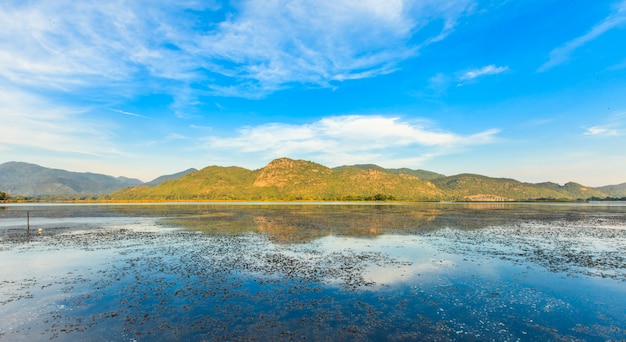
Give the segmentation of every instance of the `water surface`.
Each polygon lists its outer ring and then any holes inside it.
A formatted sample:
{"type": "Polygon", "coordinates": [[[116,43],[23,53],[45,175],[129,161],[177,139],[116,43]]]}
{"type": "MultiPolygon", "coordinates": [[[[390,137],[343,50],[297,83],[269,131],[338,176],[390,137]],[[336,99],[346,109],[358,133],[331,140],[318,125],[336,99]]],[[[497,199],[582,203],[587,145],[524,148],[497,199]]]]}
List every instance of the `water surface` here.
{"type": "Polygon", "coordinates": [[[626,206],[619,204],[343,204],[255,204],[83,205],[7,205],[0,207],[0,339],[17,340],[245,340],[528,340],[580,340],[595,341],[626,340],[626,206]]]}

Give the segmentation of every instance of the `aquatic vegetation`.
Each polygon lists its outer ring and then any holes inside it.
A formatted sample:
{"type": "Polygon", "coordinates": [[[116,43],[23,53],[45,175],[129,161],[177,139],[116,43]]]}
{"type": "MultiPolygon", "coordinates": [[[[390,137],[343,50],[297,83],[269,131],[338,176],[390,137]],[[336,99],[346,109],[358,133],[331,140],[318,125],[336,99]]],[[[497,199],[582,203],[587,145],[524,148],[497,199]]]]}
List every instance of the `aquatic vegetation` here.
{"type": "Polygon", "coordinates": [[[626,224],[625,207],[537,206],[390,205],[386,206],[297,205],[168,205],[164,206],[76,206],[40,208],[33,220],[44,232],[27,234],[16,219],[26,208],[8,208],[0,216],[0,291],[0,340],[74,340],[86,337],[93,340],[161,339],[172,340],[245,340],[254,339],[303,340],[461,340],[617,340],[626,338],[626,320],[623,315],[626,298],[626,224]]]}

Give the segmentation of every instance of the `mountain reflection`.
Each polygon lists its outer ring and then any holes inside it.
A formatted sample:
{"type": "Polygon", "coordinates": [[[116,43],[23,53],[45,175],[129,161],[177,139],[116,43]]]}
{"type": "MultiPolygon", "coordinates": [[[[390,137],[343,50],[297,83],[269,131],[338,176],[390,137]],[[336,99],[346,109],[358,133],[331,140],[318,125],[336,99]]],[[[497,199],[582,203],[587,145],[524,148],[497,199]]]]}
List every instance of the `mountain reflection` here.
{"type": "Polygon", "coordinates": [[[443,213],[440,209],[430,208],[409,209],[408,207],[395,205],[383,206],[365,205],[361,206],[347,205],[327,205],[313,206],[306,205],[302,206],[244,207],[215,208],[215,211],[207,211],[202,214],[187,217],[165,218],[163,222],[191,230],[203,232],[209,234],[239,234],[247,232],[262,233],[276,243],[305,243],[326,236],[332,235],[362,237],[374,236],[389,233],[409,232],[413,233],[423,230],[438,229],[437,218],[443,213]]]}
{"type": "MultiPolygon", "coordinates": [[[[60,205],[1,206],[0,218],[13,218],[13,221],[6,221],[9,227],[26,225],[26,210],[33,225],[46,223],[48,228],[56,228],[55,224],[61,226],[68,226],[67,218],[86,220],[95,227],[102,218],[112,218],[153,217],[162,225],[177,227],[210,235],[236,235],[250,233],[263,234],[276,244],[303,243],[327,236],[346,236],[366,238],[385,234],[418,235],[447,228],[462,230],[477,230],[491,227],[512,226],[527,222],[540,222],[544,224],[559,221],[584,221],[593,218],[597,211],[597,205],[557,204],[467,203],[327,203],[207,203],[133,205],[60,205]]],[[[623,217],[626,206],[602,204],[607,212],[623,217]]]]}
{"type": "Polygon", "coordinates": [[[304,243],[327,236],[346,236],[366,238],[383,234],[408,234],[417,235],[446,228],[465,230],[473,230],[538,220],[545,222],[564,220],[581,220],[593,213],[586,208],[573,205],[532,205],[495,203],[475,204],[437,204],[421,203],[416,204],[364,205],[323,204],[319,205],[235,205],[209,206],[193,215],[179,215],[163,219],[164,223],[208,234],[227,234],[258,233],[263,234],[276,243],[304,243]]]}

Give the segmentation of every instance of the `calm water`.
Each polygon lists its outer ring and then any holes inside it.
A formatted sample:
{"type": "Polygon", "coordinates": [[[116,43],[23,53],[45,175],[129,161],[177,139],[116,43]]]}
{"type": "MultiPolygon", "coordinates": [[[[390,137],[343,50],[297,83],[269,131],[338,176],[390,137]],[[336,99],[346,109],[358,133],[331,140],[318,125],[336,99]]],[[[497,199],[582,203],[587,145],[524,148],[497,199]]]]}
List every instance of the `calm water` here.
{"type": "Polygon", "coordinates": [[[601,341],[626,339],[626,204],[420,204],[366,205],[334,204],[185,204],[149,205],[0,205],[0,339],[9,341],[56,340],[126,341],[141,340],[420,340],[505,341],[574,340],[601,341]]]}

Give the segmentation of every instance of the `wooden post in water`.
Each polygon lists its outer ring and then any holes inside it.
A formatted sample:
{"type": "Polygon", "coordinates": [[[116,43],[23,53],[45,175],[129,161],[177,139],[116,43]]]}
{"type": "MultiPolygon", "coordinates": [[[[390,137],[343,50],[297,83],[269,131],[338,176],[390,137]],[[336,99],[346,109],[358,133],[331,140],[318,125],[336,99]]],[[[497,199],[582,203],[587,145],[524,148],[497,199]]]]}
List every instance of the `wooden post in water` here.
{"type": "Polygon", "coordinates": [[[31,242],[30,241],[30,214],[28,210],[27,212],[27,243],[31,242]]]}

